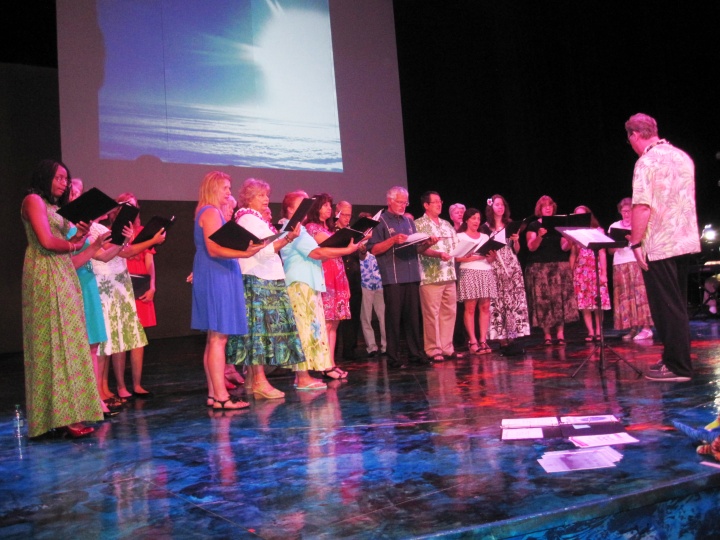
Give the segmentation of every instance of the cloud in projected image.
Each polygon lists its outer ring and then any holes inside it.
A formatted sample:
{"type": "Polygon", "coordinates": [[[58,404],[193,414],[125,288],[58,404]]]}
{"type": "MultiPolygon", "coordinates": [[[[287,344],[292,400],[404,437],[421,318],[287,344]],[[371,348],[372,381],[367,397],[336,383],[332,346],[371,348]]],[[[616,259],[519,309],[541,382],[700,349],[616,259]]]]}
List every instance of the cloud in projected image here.
{"type": "Polygon", "coordinates": [[[101,158],[128,160],[151,154],[167,162],[342,172],[342,162],[329,15],[327,0],[185,0],[104,1],[99,2],[100,22],[105,41],[106,55],[105,83],[100,93],[100,124],[101,158]]]}

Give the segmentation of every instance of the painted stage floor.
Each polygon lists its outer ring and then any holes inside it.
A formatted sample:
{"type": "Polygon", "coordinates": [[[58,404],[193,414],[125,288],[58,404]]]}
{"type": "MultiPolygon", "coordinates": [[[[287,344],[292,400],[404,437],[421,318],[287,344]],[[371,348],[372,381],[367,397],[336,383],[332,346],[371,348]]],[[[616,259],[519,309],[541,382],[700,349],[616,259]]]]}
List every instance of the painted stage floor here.
{"type": "Polygon", "coordinates": [[[720,469],[703,465],[692,441],[671,427],[674,419],[699,428],[713,420],[720,409],[720,322],[711,319],[692,321],[695,376],[691,383],[652,382],[637,376],[628,363],[643,371],[658,359],[660,346],[651,342],[622,342],[617,333],[607,331],[606,370],[600,375],[596,353],[574,378],[570,377],[594,348],[585,344],[578,326],[568,327],[568,345],[544,348],[538,335],[526,339],[524,356],[504,357],[494,354],[438,363],[430,367],[387,372],[384,358],[367,358],[341,363],[350,373],[348,382],[332,382],[326,391],[295,392],[289,373],[273,376],[270,381],[288,394],[284,400],[251,399],[250,410],[220,413],[206,409],[201,336],[153,341],[147,350],[144,385],[155,392],[155,399],[131,402],[120,415],[96,426],[96,434],[81,440],[47,439],[16,444],[10,418],[15,402],[23,402],[22,360],[16,355],[3,358],[0,403],[0,538],[136,539],[195,538],[561,538],[717,538],[720,532],[717,510],[720,499],[720,469]],[[614,414],[639,442],[614,447],[622,456],[613,468],[546,473],[537,460],[549,451],[575,448],[566,438],[501,441],[501,421],[506,418],[614,414]]]}

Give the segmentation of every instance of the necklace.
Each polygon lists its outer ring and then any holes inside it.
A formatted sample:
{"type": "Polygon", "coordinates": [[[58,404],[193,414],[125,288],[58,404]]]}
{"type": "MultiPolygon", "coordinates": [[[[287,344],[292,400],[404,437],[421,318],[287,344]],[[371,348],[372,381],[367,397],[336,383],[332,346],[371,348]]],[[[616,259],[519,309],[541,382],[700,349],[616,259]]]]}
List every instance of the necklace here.
{"type": "Polygon", "coordinates": [[[650,151],[650,150],[656,146],[663,144],[669,144],[669,142],[665,139],[661,139],[651,144],[646,147],[643,153],[643,155],[650,151]]]}

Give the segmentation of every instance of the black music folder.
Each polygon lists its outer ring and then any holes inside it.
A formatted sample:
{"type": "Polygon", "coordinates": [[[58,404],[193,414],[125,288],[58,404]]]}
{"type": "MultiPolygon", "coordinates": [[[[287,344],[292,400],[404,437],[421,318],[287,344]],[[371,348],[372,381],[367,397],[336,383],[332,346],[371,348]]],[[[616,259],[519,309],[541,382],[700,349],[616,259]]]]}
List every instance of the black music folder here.
{"type": "Polygon", "coordinates": [[[631,230],[622,228],[611,227],[608,232],[610,237],[614,239],[617,242],[625,244],[621,247],[625,247],[629,245],[629,243],[626,237],[631,234],[631,230]]]}
{"type": "Polygon", "coordinates": [[[142,230],[130,244],[139,244],[151,239],[162,229],[164,229],[166,233],[174,224],[175,216],[168,218],[157,216],[153,216],[147,223],[142,230]]]}
{"type": "Polygon", "coordinates": [[[304,198],[301,202],[293,215],[285,224],[282,228],[282,232],[288,232],[294,229],[296,225],[303,221],[316,198],[304,198]]]}
{"type": "Polygon", "coordinates": [[[558,227],[585,227],[589,228],[591,223],[591,214],[587,213],[579,213],[577,214],[545,216],[542,217],[541,227],[550,231],[554,230],[558,227]]]}
{"type": "Polygon", "coordinates": [[[58,210],[58,214],[75,224],[82,222],[88,223],[106,214],[119,205],[116,201],[108,196],[97,188],[91,188],[73,201],[67,204],[58,210]]]}
{"type": "Polygon", "coordinates": [[[230,220],[221,227],[215,232],[209,238],[221,246],[240,251],[245,251],[249,247],[250,243],[261,243],[274,240],[284,233],[282,232],[261,239],[243,227],[238,224],[233,220],[230,220]]]}
{"type": "Polygon", "coordinates": [[[128,225],[134,223],[135,220],[139,212],[139,208],[128,203],[123,203],[113,223],[111,230],[111,236],[109,240],[112,243],[118,245],[122,245],[124,242],[123,228],[128,225]]]}
{"type": "Polygon", "coordinates": [[[506,245],[505,243],[495,240],[491,238],[478,247],[475,251],[478,255],[485,256],[491,251],[496,251],[506,245]]]}
{"type": "Polygon", "coordinates": [[[340,229],[319,244],[319,247],[332,247],[343,248],[348,246],[352,240],[357,243],[360,240],[366,235],[363,232],[357,231],[351,228],[348,227],[340,229]]]}

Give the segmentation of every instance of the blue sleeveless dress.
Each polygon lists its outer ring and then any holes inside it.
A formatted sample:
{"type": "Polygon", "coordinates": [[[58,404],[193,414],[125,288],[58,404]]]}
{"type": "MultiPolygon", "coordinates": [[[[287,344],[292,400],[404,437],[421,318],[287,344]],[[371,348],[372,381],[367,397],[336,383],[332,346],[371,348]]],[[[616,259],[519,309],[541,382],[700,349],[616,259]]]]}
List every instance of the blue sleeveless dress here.
{"type": "Polygon", "coordinates": [[[197,214],[194,226],[194,241],[196,249],[193,267],[193,284],[191,328],[204,331],[211,330],[227,335],[248,333],[244,295],[243,281],[238,259],[212,258],[207,251],[202,229],[198,223],[204,211],[219,211],[214,207],[209,205],[201,208],[197,214]]]}

